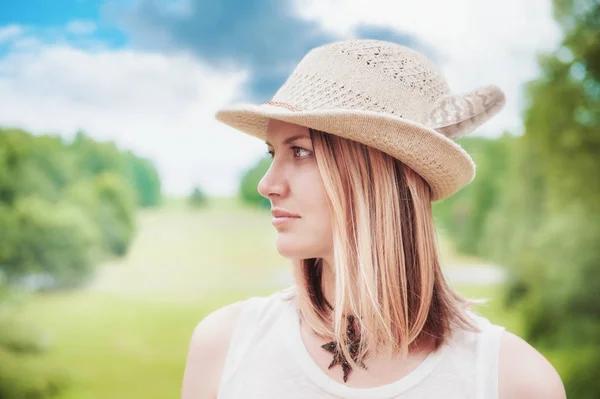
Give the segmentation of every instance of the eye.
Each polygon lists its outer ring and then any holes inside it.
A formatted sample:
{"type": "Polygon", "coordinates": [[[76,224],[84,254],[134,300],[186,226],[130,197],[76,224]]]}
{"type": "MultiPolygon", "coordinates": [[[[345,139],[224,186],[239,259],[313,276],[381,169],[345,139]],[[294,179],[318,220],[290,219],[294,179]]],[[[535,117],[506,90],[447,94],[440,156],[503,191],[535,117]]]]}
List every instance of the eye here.
{"type": "Polygon", "coordinates": [[[311,152],[310,151],[300,147],[295,146],[290,148],[294,150],[294,154],[296,155],[298,150],[300,151],[304,151],[305,152],[309,154],[305,156],[298,156],[295,158],[304,158],[309,156],[311,152]]]}
{"type": "MultiPolygon", "coordinates": [[[[293,146],[289,148],[294,151],[294,154],[295,158],[299,159],[308,157],[311,153],[312,152],[301,147],[293,146]],[[298,156],[298,151],[303,151],[308,154],[304,156],[298,156]]],[[[271,158],[274,158],[274,151],[270,150],[266,152],[269,154],[271,158]]]]}

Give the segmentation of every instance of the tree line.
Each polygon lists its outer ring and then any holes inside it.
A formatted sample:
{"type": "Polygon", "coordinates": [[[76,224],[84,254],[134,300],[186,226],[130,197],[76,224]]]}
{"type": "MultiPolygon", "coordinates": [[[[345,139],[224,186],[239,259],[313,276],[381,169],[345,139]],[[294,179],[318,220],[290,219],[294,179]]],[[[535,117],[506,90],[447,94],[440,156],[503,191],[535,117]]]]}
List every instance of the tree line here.
{"type": "Polygon", "coordinates": [[[45,135],[35,136],[20,129],[0,129],[0,271],[9,283],[31,274],[47,274],[54,278],[58,286],[69,286],[85,280],[99,262],[110,257],[125,255],[134,237],[136,208],[154,206],[161,202],[160,178],[152,162],[127,151],[119,149],[114,142],[97,142],[80,131],[70,142],[58,136],[45,135]]]}

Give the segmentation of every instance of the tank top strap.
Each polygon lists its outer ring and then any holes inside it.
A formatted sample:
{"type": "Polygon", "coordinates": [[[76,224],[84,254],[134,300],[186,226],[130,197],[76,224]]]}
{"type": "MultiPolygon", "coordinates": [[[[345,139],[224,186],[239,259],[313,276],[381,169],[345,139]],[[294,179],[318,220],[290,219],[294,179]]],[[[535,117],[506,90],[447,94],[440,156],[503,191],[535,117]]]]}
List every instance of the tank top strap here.
{"type": "Polygon", "coordinates": [[[482,331],[478,336],[477,343],[476,370],[477,392],[476,399],[498,399],[499,362],[500,348],[502,335],[506,327],[493,324],[486,318],[477,316],[478,325],[482,331]]]}

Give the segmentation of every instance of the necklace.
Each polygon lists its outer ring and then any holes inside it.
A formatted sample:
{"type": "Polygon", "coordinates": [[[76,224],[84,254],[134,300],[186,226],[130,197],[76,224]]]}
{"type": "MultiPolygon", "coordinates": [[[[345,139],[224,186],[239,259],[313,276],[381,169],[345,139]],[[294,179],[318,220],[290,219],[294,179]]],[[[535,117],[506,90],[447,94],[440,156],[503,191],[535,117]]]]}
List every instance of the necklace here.
{"type": "MultiPolygon", "coordinates": [[[[347,317],[348,325],[346,331],[348,340],[347,347],[352,359],[359,364],[360,367],[366,369],[366,367],[362,361],[358,362],[357,359],[358,349],[360,341],[360,334],[357,334],[355,330],[355,319],[353,315],[348,315],[347,317]]],[[[333,354],[333,359],[327,369],[330,369],[337,364],[341,364],[343,371],[343,379],[345,383],[352,369],[350,365],[342,352],[338,351],[337,341],[332,341],[321,346],[324,349],[333,354]]],[[[324,299],[326,304],[332,312],[334,310],[327,300],[324,299]]]]}

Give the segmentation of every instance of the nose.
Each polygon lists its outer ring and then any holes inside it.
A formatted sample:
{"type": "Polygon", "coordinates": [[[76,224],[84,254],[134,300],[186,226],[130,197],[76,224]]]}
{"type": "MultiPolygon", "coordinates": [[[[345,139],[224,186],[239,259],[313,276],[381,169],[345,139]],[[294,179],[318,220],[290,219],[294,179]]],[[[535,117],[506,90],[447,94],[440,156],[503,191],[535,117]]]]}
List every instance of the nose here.
{"type": "Polygon", "coordinates": [[[277,167],[274,160],[267,171],[259,182],[257,188],[258,192],[265,198],[270,199],[275,195],[282,196],[286,195],[288,191],[288,184],[281,168],[277,167]]]}

